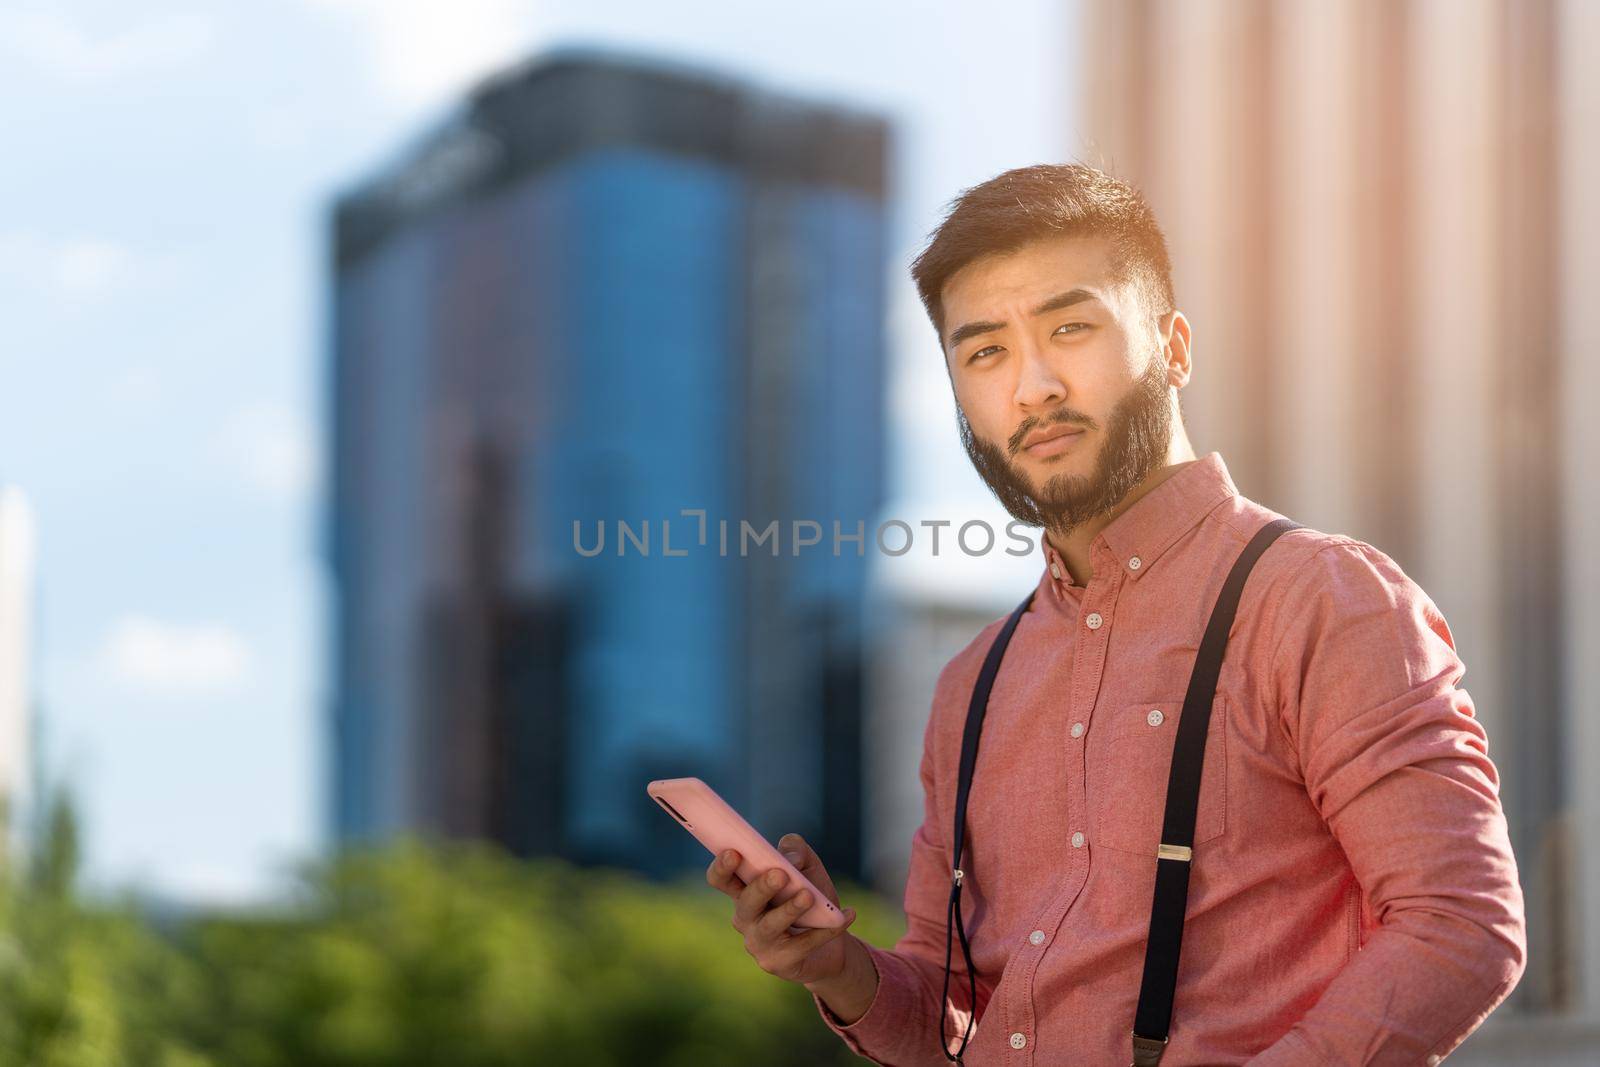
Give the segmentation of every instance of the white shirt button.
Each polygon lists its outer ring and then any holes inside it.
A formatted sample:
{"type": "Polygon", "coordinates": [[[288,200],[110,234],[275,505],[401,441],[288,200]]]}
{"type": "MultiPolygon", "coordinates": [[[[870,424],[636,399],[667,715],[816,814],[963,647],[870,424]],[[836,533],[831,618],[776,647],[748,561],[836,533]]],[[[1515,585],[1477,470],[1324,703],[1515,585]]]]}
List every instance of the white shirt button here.
{"type": "Polygon", "coordinates": [[[1139,556],[1134,556],[1129,559],[1128,564],[1129,569],[1135,571],[1139,570],[1142,565],[1142,561],[1139,556]]]}
{"type": "Polygon", "coordinates": [[[1082,832],[1074,832],[1071,838],[1072,846],[1076,848],[1082,846],[1084,842],[1084,836],[1082,832]]]}
{"type": "Polygon", "coordinates": [[[1152,726],[1159,726],[1164,720],[1163,713],[1158,709],[1153,709],[1148,712],[1147,719],[1148,724],[1152,726]]]}
{"type": "Polygon", "coordinates": [[[1061,572],[1059,566],[1053,562],[1050,565],[1050,572],[1055,579],[1060,580],[1061,576],[1061,572]]]}
{"type": "Polygon", "coordinates": [[[1022,1049],[1026,1044],[1026,1036],[1020,1032],[1015,1032],[1010,1035],[1010,1043],[1012,1048],[1017,1049],[1022,1049]]]}
{"type": "Polygon", "coordinates": [[[1081,722],[1076,722],[1072,724],[1070,731],[1071,736],[1075,738],[1080,737],[1084,732],[1084,724],[1081,722]]]}
{"type": "Polygon", "coordinates": [[[1103,621],[1102,616],[1096,612],[1091,612],[1086,619],[1086,623],[1090,629],[1097,630],[1102,625],[1103,621]]]}
{"type": "Polygon", "coordinates": [[[1045,939],[1045,933],[1041,930],[1034,930],[1029,936],[1030,942],[1035,945],[1041,944],[1045,939]]]}

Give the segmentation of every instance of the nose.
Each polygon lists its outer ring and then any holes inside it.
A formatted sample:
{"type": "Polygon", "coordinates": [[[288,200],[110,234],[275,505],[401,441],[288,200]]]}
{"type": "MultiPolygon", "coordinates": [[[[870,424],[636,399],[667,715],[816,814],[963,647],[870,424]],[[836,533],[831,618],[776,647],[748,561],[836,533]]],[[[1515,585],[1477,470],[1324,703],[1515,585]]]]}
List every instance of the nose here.
{"type": "Polygon", "coordinates": [[[1060,404],[1065,398],[1065,386],[1050,363],[1041,347],[1030,337],[1025,337],[1019,343],[1017,350],[1020,363],[1019,375],[1014,396],[1015,403],[1025,410],[1045,409],[1060,404]]]}

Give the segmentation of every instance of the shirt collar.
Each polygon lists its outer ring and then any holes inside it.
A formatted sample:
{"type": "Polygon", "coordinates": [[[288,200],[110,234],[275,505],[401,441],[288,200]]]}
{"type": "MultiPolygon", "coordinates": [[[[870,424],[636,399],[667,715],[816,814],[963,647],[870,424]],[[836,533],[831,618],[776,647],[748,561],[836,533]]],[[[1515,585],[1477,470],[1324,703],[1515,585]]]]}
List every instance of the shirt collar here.
{"type": "MultiPolygon", "coordinates": [[[[1098,569],[1102,564],[1119,566],[1131,580],[1138,580],[1176,542],[1222,502],[1238,493],[1220,453],[1213,451],[1203,457],[1185,464],[1110,522],[1093,540],[1090,547],[1098,569]]],[[[1046,580],[1051,582],[1058,598],[1074,585],[1065,561],[1044,537],[1040,537],[1046,553],[1046,580]]]]}

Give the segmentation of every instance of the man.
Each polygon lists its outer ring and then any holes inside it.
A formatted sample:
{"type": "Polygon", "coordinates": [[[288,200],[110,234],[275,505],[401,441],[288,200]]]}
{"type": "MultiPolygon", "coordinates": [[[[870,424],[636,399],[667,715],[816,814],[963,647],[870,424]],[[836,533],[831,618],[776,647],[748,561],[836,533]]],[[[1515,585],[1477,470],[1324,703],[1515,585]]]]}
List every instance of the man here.
{"type": "MultiPolygon", "coordinates": [[[[1191,376],[1191,326],[1174,305],[1166,243],[1146,203],[1129,186],[1084,166],[1037,166],[1007,172],[962,194],[911,269],[944,352],[966,448],[980,474],[1014,517],[1045,529],[1043,574],[993,682],[967,812],[962,908],[978,991],[973,1005],[960,949],[943,1004],[955,791],[964,724],[975,679],[1004,618],[990,624],[940,672],[920,765],[926,817],[914,836],[905,896],[907,931],[891,951],[835,930],[785,933],[803,903],[770,908],[775,885],[742,882],[714,859],[707,880],[736,899],[734,925],[763,969],[806,985],[826,1023],[857,1053],[881,1064],[945,1064],[975,1017],[965,1064],[1127,1064],[1149,928],[1169,762],[1199,641],[1227,572],[1253,534],[1279,514],[1238,494],[1219,453],[1195,457],[1176,400],[1191,376]]],[[[1225,653],[1207,732],[1171,1028],[1162,1065],[1433,1064],[1455,1047],[1510,993],[1525,967],[1524,907],[1492,765],[1447,624],[1429,597],[1381,550],[1348,537],[1298,527],[1271,544],[1246,581],[1225,653]]],[[[819,857],[794,834],[779,841],[819,890],[838,900],[819,857]]]]}

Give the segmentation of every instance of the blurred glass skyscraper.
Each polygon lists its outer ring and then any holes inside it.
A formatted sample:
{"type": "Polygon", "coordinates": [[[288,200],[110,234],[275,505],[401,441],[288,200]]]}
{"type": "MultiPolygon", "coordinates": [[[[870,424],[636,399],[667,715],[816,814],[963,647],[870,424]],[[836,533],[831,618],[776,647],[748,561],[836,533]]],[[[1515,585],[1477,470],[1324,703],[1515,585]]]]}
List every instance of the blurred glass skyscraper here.
{"type": "Polygon", "coordinates": [[[772,837],[794,829],[817,841],[838,871],[860,870],[862,600],[867,562],[851,541],[832,554],[832,520],[850,535],[864,521],[868,551],[883,490],[886,124],[876,117],[776,96],[689,68],[589,52],[561,52],[494,78],[386,172],[340,198],[333,213],[332,456],[327,545],[335,586],[332,662],[333,830],[342,843],[411,831],[495,839],[514,851],[665,871],[704,855],[645,796],[649,778],[701,775],[772,837]],[[782,540],[739,551],[740,520],[760,530],[777,519],[782,540]],[[792,555],[792,521],[818,522],[823,542],[792,555]],[[649,556],[617,537],[617,521],[649,534],[649,556]],[[574,523],[589,547],[605,525],[605,551],[589,559],[575,548],[574,523]],[[728,554],[720,552],[719,521],[727,519],[728,554]]]}

